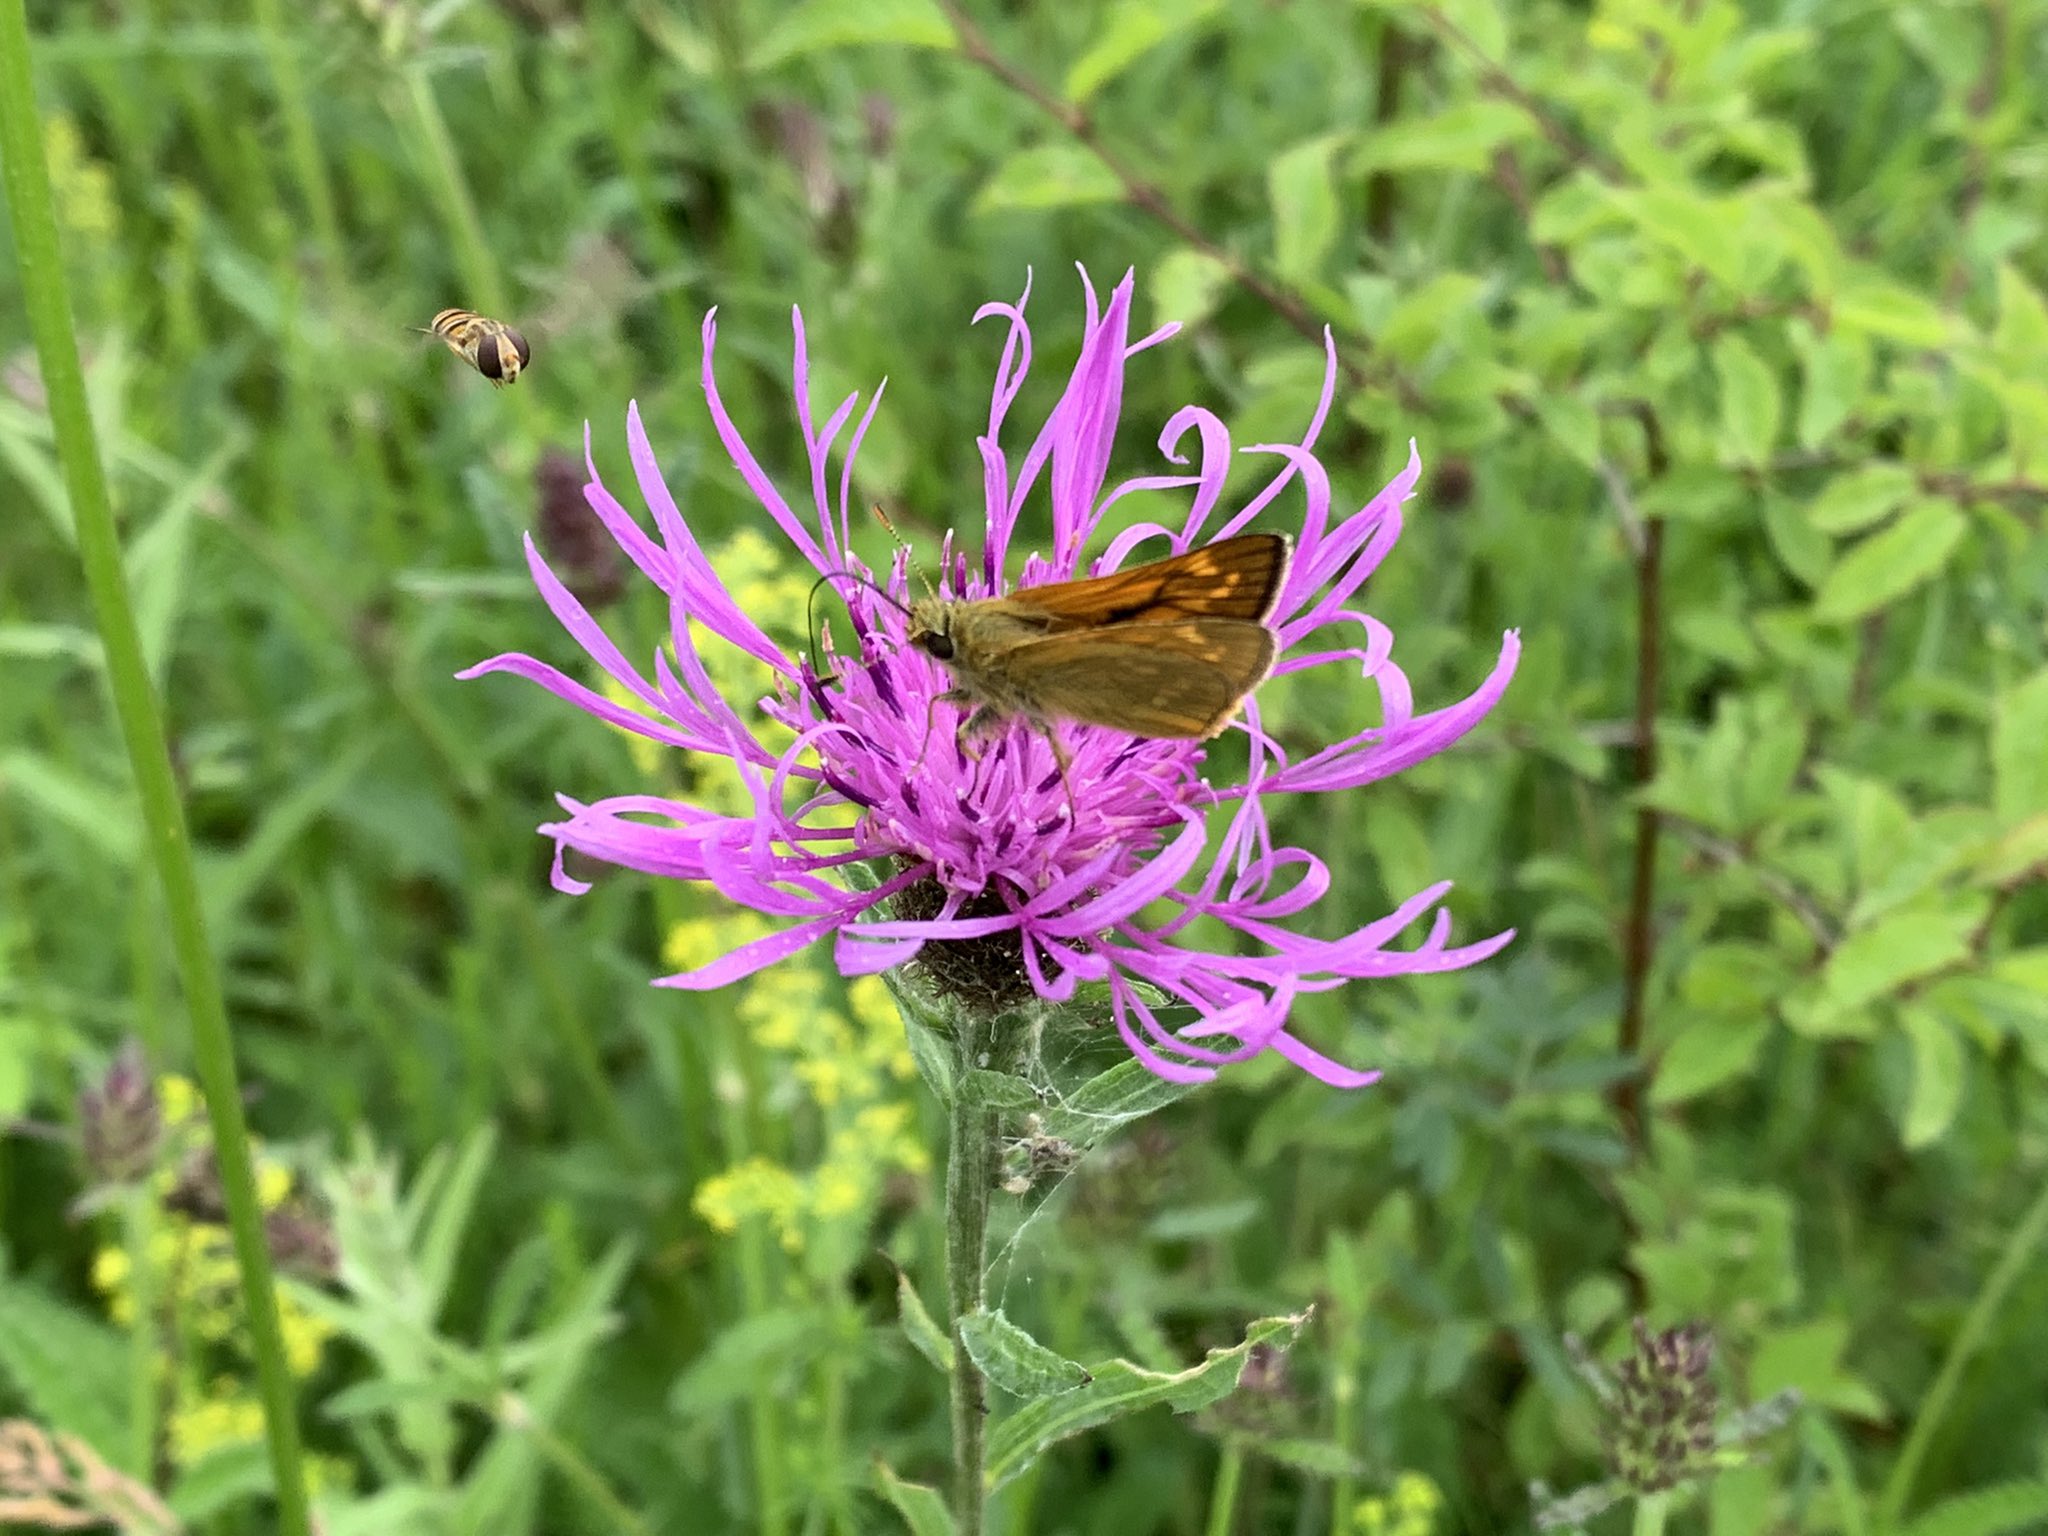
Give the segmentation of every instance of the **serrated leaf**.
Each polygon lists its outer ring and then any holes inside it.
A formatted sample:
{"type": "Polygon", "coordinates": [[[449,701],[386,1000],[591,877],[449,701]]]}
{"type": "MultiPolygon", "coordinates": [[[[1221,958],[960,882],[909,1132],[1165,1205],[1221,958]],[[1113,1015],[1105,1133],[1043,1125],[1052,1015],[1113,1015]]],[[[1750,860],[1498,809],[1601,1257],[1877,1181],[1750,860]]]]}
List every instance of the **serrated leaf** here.
{"type": "Polygon", "coordinates": [[[973,200],[972,211],[979,213],[1024,209],[1041,209],[1115,202],[1123,197],[1122,183],[1093,153],[1076,143],[1057,141],[1021,150],[1006,159],[973,200]]]}
{"type": "Polygon", "coordinates": [[[1836,536],[1858,532],[1883,520],[1915,492],[1917,482],[1911,471],[1896,462],[1878,462],[1836,475],[1808,507],[1808,521],[1819,531],[1836,536]]]}
{"type": "Polygon", "coordinates": [[[989,1438],[986,1485],[992,1493],[1023,1472],[1051,1445],[1091,1428],[1162,1404],[1184,1414],[1208,1407],[1236,1388],[1253,1348],[1286,1349],[1307,1323],[1310,1313],[1265,1318],[1252,1323],[1240,1344],[1210,1351],[1201,1364],[1172,1373],[1145,1370],[1119,1358],[1093,1367],[1093,1380],[1085,1387],[1031,1402],[1004,1420],[989,1438]]]}
{"type": "Polygon", "coordinates": [[[979,1310],[960,1319],[958,1326],[960,1341],[976,1364],[993,1384],[1016,1397],[1034,1400],[1075,1391],[1094,1379],[1085,1368],[1047,1348],[998,1310],[979,1310]]]}
{"type": "Polygon", "coordinates": [[[1069,1142],[1082,1151],[1095,1145],[1112,1131],[1172,1103],[1190,1091],[1193,1085],[1166,1081],[1152,1073],[1135,1059],[1125,1061],[1097,1076],[1044,1112],[1045,1134],[1069,1142]]]}
{"type": "Polygon", "coordinates": [[[1713,346],[1712,359],[1719,386],[1719,442],[1722,459],[1742,465],[1759,465],[1768,459],[1775,444],[1782,420],[1783,399],[1776,373],[1741,335],[1725,334],[1713,346]]]}
{"type": "Polygon", "coordinates": [[[130,1344],[121,1334],[25,1281],[0,1280],[0,1368],[42,1425],[76,1434],[110,1460],[122,1463],[128,1443],[127,1415],[130,1344]]]}
{"type": "Polygon", "coordinates": [[[1912,1047],[1911,1085],[1901,1121],[1901,1142],[1907,1150],[1919,1150],[1937,1141],[1950,1125],[1960,1107],[1965,1069],[1962,1040],[1948,1022],[1932,1009],[1922,1006],[1909,1006],[1902,1010],[1901,1021],[1912,1047]]]}
{"type": "Polygon", "coordinates": [[[2021,1536],[2048,1527],[2048,1482],[2027,1479],[1998,1484],[1951,1497],[1927,1510],[1905,1526],[1900,1536],[2021,1536]]]}
{"type": "Polygon", "coordinates": [[[1327,134],[1300,143],[1278,154],[1268,166],[1268,188],[1274,219],[1274,265],[1279,274],[1295,283],[1317,278],[1335,243],[1341,215],[1331,167],[1334,152],[1348,135],[1327,134]]]}
{"type": "Polygon", "coordinates": [[[1849,549],[1828,572],[1815,599],[1814,615],[1823,620],[1841,621],[1857,618],[1901,597],[1939,572],[1954,552],[1967,528],[1967,519],[1950,501],[1926,498],[1907,509],[1895,522],[1849,549]]]}
{"type": "Polygon", "coordinates": [[[748,57],[749,68],[763,69],[807,53],[851,45],[892,44],[949,50],[957,43],[952,26],[934,0],[805,0],[784,12],[748,57]]]}
{"type": "Polygon", "coordinates": [[[898,1270],[899,1326],[917,1352],[942,1373],[950,1373],[954,1365],[954,1349],[952,1341],[927,1310],[906,1272],[898,1270]]]}
{"type": "Polygon", "coordinates": [[[1039,1090],[1030,1082],[1007,1073],[975,1068],[959,1076],[956,1089],[960,1102],[998,1110],[1034,1110],[1041,1107],[1043,1100],[1039,1090]]]}
{"type": "Polygon", "coordinates": [[[1995,706],[1991,734],[1991,750],[1994,812],[2001,824],[2011,825],[2048,808],[2048,669],[2042,669],[2023,682],[2002,692],[1995,706]]]}
{"type": "Polygon", "coordinates": [[[1069,68],[1063,87],[1067,100],[1079,106],[1146,53],[1178,33],[1196,28],[1221,11],[1220,0],[1123,0],[1107,15],[1094,39],[1069,68]]]}
{"type": "Polygon", "coordinates": [[[877,1490],[903,1519],[910,1536],[952,1536],[957,1527],[941,1494],[932,1487],[903,1480],[884,1463],[878,1461],[875,1466],[877,1490]]]}

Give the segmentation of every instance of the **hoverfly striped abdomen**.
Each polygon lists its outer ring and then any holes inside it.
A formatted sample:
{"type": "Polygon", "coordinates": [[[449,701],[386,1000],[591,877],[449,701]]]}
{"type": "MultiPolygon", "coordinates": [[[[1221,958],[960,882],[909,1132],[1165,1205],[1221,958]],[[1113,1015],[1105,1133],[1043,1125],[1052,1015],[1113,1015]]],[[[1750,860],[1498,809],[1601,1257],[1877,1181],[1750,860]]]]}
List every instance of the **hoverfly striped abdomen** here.
{"type": "Polygon", "coordinates": [[[531,349],[521,333],[509,325],[466,309],[450,308],[436,313],[426,333],[439,337],[452,350],[496,386],[514,382],[530,361],[531,349]]]}

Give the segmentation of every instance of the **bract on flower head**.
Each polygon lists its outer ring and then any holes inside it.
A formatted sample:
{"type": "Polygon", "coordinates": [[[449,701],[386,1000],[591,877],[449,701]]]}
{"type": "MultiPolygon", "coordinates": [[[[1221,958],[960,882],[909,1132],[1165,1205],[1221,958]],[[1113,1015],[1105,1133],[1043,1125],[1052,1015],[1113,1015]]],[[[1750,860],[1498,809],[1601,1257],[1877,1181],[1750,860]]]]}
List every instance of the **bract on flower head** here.
{"type": "Polygon", "coordinates": [[[694,989],[724,986],[829,937],[840,970],[858,976],[922,960],[942,985],[982,980],[985,1007],[1029,996],[1064,1002],[1084,983],[1101,984],[1120,1035],[1154,1073],[1180,1082],[1207,1079],[1219,1066],[1272,1049],[1332,1085],[1361,1086],[1378,1076],[1327,1059],[1285,1028],[1295,995],[1366,978],[1457,969],[1495,953],[1511,934],[1453,947],[1440,882],[1342,938],[1312,938],[1283,926],[1327,893],[1331,871],[1313,851],[1274,845],[1265,808],[1272,796],[1352,790],[1444,750],[1492,708],[1513,672],[1520,644],[1510,631],[1490,674],[1468,699],[1418,715],[1385,625],[1354,605],[1357,592],[1393,546],[1420,468],[1417,456],[1366,505],[1340,516],[1314,448],[1335,391],[1335,353],[1327,338],[1323,393],[1300,441],[1240,449],[1276,460],[1272,476],[1241,506],[1224,501],[1233,445],[1224,422],[1199,405],[1176,411],[1157,438],[1170,470],[1105,487],[1129,359],[1173,335],[1173,325],[1133,339],[1129,274],[1102,305],[1083,274],[1088,314],[1081,351],[1059,400],[1028,440],[1006,435],[1006,419],[1032,364],[1024,302],[987,304],[974,318],[1004,326],[986,432],[978,438],[986,508],[981,527],[953,529],[939,566],[945,596],[977,599],[1020,587],[1111,570],[1256,528],[1293,533],[1295,557],[1270,621],[1282,644],[1275,676],[1323,666],[1352,667],[1377,690],[1378,718],[1294,759],[1263,728],[1254,698],[1235,727],[1249,756],[1242,782],[1213,785],[1203,777],[1205,746],[1064,723],[1066,782],[1043,731],[1017,720],[970,753],[941,667],[905,642],[906,560],[877,573],[854,552],[853,464],[883,392],[845,398],[820,425],[813,419],[802,314],[795,314],[794,399],[809,476],[798,507],[776,486],[725,409],[714,378],[715,314],[704,321],[702,385],[713,426],[740,475],[797,554],[819,573],[853,573],[882,589],[839,580],[857,639],[857,654],[811,660],[787,654],[730,593],[664,484],[635,407],[628,412],[628,444],[652,536],[591,471],[587,502],[641,573],[669,596],[670,633],[644,673],[621,652],[527,541],[528,565],[549,608],[637,709],[524,654],[499,655],[460,675],[512,671],[624,729],[677,748],[730,759],[752,803],[737,816],[642,793],[563,805],[566,817],[540,829],[557,843],[557,888],[587,890],[562,867],[562,849],[660,876],[692,880],[788,925],[659,984],[694,989]],[[1087,557],[1108,509],[1135,491],[1188,491],[1189,511],[1177,525],[1138,523],[1087,557]],[[714,684],[699,639],[755,657],[775,680],[767,698],[727,698],[714,684]],[[1043,485],[1051,506],[1051,545],[1044,553],[1013,550],[1026,501],[1043,485]],[[1250,944],[1206,949],[1188,935],[1206,917],[1250,944]],[[872,888],[853,888],[834,871],[874,860],[887,872],[872,888]],[[1305,508],[1297,523],[1278,503],[1297,485],[1305,508]],[[830,455],[850,421],[853,429],[836,472],[830,455]],[[1419,944],[1389,947],[1428,918],[1419,944]]]}

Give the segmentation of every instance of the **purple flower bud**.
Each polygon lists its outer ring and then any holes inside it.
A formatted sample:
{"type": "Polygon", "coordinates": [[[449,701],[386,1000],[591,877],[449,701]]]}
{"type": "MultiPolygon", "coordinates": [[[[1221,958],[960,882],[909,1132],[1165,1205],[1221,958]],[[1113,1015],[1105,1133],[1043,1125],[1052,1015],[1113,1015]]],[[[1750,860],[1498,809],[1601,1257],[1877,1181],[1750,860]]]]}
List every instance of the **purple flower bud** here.
{"type": "Polygon", "coordinates": [[[163,1135],[162,1110],[140,1041],[132,1039],[123,1044],[99,1082],[81,1091],[79,1109],[83,1157],[91,1183],[103,1186],[132,1184],[152,1169],[163,1135]]]}

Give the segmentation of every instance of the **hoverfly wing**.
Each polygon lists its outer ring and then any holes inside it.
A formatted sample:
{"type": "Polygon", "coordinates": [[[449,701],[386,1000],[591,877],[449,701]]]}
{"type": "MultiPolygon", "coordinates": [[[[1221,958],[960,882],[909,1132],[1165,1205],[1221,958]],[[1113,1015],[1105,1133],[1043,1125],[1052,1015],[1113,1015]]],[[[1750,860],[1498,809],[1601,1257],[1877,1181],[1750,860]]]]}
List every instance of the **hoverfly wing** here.
{"type": "Polygon", "coordinates": [[[1237,536],[1175,556],[1091,578],[1019,589],[1007,595],[1007,601],[1047,614],[1055,630],[1114,624],[1169,624],[1191,619],[1212,618],[1254,622],[1264,621],[1276,602],[1288,569],[1292,542],[1282,534],[1260,533],[1237,536]]]}
{"type": "Polygon", "coordinates": [[[1227,726],[1244,699],[1268,674],[1277,652],[1278,639],[1266,626],[1248,619],[1207,617],[1114,624],[1059,632],[1018,644],[1005,659],[1005,671],[1030,695],[1034,709],[1045,717],[1093,724],[1145,737],[1207,739],[1227,726]]]}

